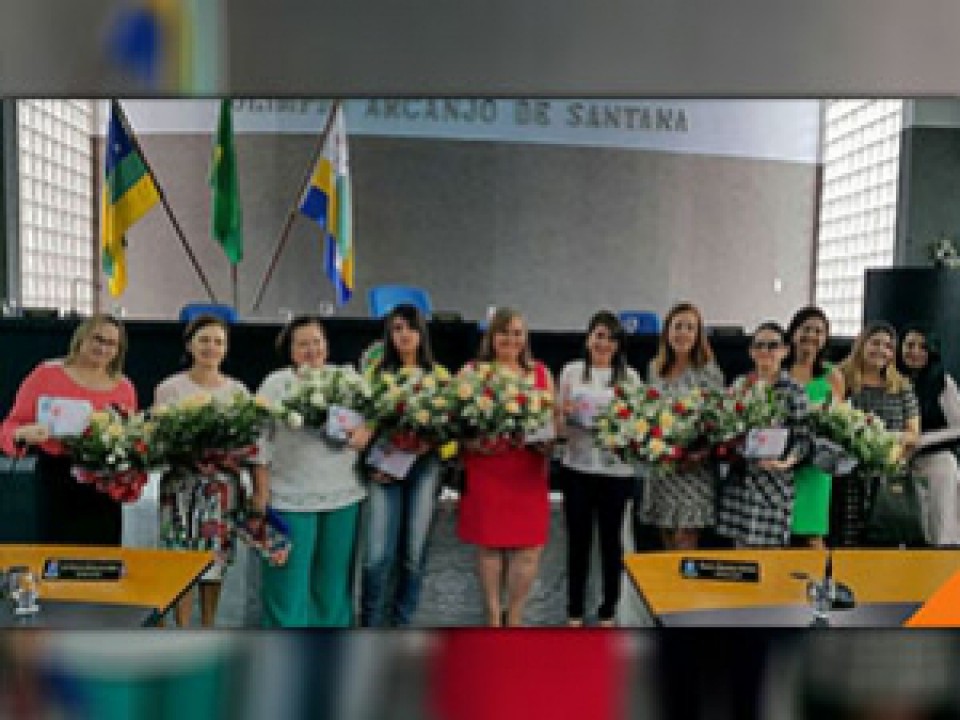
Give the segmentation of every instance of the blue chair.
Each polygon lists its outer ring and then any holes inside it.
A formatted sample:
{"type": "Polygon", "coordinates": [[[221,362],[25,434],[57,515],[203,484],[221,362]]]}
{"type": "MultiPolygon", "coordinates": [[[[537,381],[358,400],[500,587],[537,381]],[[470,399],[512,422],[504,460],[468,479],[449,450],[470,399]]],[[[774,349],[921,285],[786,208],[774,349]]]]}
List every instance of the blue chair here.
{"type": "Polygon", "coordinates": [[[385,316],[396,306],[402,304],[410,304],[416,306],[428,319],[432,311],[432,304],[428,292],[421,288],[396,285],[382,285],[369,289],[368,294],[368,302],[371,315],[376,318],[381,318],[385,316]]]}
{"type": "Polygon", "coordinates": [[[631,335],[658,334],[660,331],[660,321],[659,317],[656,313],[645,311],[625,311],[619,313],[619,318],[626,334],[631,335]]]}
{"type": "Polygon", "coordinates": [[[186,324],[190,322],[199,315],[209,314],[217,317],[221,319],[229,325],[235,324],[239,321],[239,317],[235,309],[231,306],[218,304],[200,303],[190,303],[181,308],[179,319],[182,324],[186,324]]]}

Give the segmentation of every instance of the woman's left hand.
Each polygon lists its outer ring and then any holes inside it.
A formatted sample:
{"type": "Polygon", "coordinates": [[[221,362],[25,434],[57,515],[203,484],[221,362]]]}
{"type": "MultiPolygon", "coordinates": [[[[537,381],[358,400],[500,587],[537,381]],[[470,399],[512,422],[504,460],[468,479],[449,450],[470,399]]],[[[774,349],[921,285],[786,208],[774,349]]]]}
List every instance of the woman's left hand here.
{"type": "Polygon", "coordinates": [[[287,562],[289,555],[290,547],[288,546],[270,554],[269,561],[272,566],[279,567],[284,566],[287,562]]]}
{"type": "Polygon", "coordinates": [[[796,463],[796,458],[791,456],[785,459],[774,459],[760,460],[758,463],[758,467],[765,471],[776,472],[783,472],[788,471],[793,468],[796,463]]]}
{"type": "Polygon", "coordinates": [[[363,450],[369,443],[373,436],[373,431],[364,425],[361,425],[348,432],[348,445],[351,449],[358,450],[363,450]]]}

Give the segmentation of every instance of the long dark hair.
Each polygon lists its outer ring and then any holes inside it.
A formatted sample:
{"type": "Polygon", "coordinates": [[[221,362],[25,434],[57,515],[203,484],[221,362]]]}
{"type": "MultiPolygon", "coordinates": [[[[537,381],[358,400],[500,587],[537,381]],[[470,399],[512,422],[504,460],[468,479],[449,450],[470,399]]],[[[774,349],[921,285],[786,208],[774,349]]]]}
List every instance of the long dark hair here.
{"type": "Polygon", "coordinates": [[[797,361],[795,346],[795,336],[801,326],[810,318],[818,318],[823,322],[826,329],[826,335],[823,345],[815,357],[812,370],[813,377],[820,377],[826,373],[825,363],[827,358],[830,333],[830,325],[828,317],[822,309],[814,305],[810,305],[798,310],[792,318],[786,331],[786,340],[788,347],[788,354],[784,363],[787,368],[792,368],[797,361]]]}
{"type": "Polygon", "coordinates": [[[583,352],[584,364],[583,381],[590,381],[591,361],[590,352],[586,344],[586,340],[598,326],[603,326],[610,332],[611,338],[617,345],[612,360],[611,386],[615,385],[626,377],[627,367],[626,348],[626,334],[617,316],[606,310],[601,310],[593,315],[588,324],[583,352]]]}
{"type": "Polygon", "coordinates": [[[379,365],[381,369],[389,371],[399,370],[403,365],[402,360],[393,342],[391,328],[394,319],[399,318],[405,321],[413,330],[419,334],[420,339],[417,351],[417,365],[426,370],[431,370],[434,366],[434,357],[431,347],[427,326],[423,313],[415,306],[411,304],[401,304],[394,307],[384,319],[384,334],[383,341],[384,351],[383,358],[379,365]]]}
{"type": "Polygon", "coordinates": [[[920,408],[921,426],[922,430],[936,430],[949,426],[939,401],[946,384],[946,372],[943,365],[939,339],[918,326],[908,326],[902,334],[898,348],[896,361],[901,373],[912,381],[920,408]],[[923,338],[928,355],[927,364],[921,369],[917,370],[907,366],[904,357],[904,346],[907,336],[912,333],[919,335],[923,338]]]}

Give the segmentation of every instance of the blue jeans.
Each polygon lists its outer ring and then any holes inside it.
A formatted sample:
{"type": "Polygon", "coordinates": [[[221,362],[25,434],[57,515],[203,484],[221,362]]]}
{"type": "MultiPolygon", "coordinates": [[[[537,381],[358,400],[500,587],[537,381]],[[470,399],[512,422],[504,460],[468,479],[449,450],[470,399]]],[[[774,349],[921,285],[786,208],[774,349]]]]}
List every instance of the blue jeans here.
{"type": "Polygon", "coordinates": [[[432,518],[440,472],[440,462],[435,453],[418,458],[405,479],[386,483],[370,482],[368,500],[369,514],[366,529],[365,553],[362,576],[361,625],[365,627],[380,627],[390,624],[409,625],[418,605],[425,565],[427,536],[432,518]],[[397,571],[397,584],[392,598],[387,598],[395,566],[397,571]],[[402,540],[402,553],[398,565],[398,548],[402,540]]]}

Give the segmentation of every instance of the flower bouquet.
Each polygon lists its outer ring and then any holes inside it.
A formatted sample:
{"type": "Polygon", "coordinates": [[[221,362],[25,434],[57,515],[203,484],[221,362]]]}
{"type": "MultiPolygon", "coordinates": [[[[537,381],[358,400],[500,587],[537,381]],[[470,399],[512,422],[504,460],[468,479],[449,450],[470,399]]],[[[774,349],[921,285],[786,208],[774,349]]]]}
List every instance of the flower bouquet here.
{"type": "Polygon", "coordinates": [[[238,392],[230,400],[219,400],[205,394],[191,396],[175,404],[155,407],[150,413],[155,426],[154,435],[169,464],[197,470],[208,475],[218,469],[236,471],[241,463],[255,456],[257,452],[257,441],[264,430],[275,420],[284,416],[284,411],[263,399],[238,392]]]}
{"type": "MultiPolygon", "coordinates": [[[[887,429],[879,417],[855,408],[845,402],[819,407],[812,412],[809,419],[812,430],[817,437],[818,454],[822,454],[824,447],[833,451],[832,467],[824,468],[837,474],[847,474],[857,466],[866,474],[892,475],[902,471],[904,463],[901,444],[897,435],[887,429]]],[[[823,467],[823,462],[816,463],[823,467]]]]}
{"type": "Polygon", "coordinates": [[[644,462],[659,465],[670,471],[684,456],[687,448],[692,447],[699,437],[698,414],[702,399],[700,392],[691,392],[682,396],[665,394],[654,387],[642,384],[623,383],[615,387],[614,400],[596,417],[595,440],[601,449],[611,452],[624,463],[644,462]]]}
{"type": "Polygon", "coordinates": [[[532,442],[549,439],[553,416],[553,398],[549,391],[538,389],[528,377],[491,363],[477,363],[464,369],[452,384],[451,395],[455,410],[457,436],[465,439],[480,440],[488,451],[504,450],[532,442]]]}
{"type": "Polygon", "coordinates": [[[405,477],[419,456],[432,446],[441,444],[451,437],[454,412],[449,391],[450,377],[441,371],[412,368],[404,368],[396,372],[382,371],[376,374],[366,412],[367,419],[375,423],[380,435],[367,454],[367,463],[386,475],[398,478],[405,477]]]}
{"type": "Polygon", "coordinates": [[[63,438],[63,444],[73,460],[72,474],[78,482],[92,485],[98,490],[121,502],[134,502],[140,497],[148,479],[149,472],[162,466],[164,459],[154,436],[154,424],[146,420],[143,414],[126,417],[113,409],[91,413],[87,427],[81,435],[63,438]]]}
{"type": "Polygon", "coordinates": [[[410,450],[422,449],[423,444],[437,444],[447,441],[452,435],[452,424],[454,413],[449,390],[451,381],[448,375],[435,370],[429,371],[418,369],[404,368],[395,373],[386,371],[377,373],[365,415],[390,437],[391,441],[399,448],[410,450]]]}
{"type": "Polygon", "coordinates": [[[290,387],[282,404],[284,419],[291,428],[303,427],[329,432],[332,439],[344,441],[344,424],[351,422],[355,426],[363,420],[361,413],[371,402],[372,391],[368,381],[352,368],[327,366],[322,368],[301,368],[297,373],[296,379],[290,387]],[[336,419],[336,423],[330,423],[331,419],[336,419]]]}
{"type": "Polygon", "coordinates": [[[741,457],[747,434],[750,430],[782,427],[787,417],[787,408],[784,401],[771,385],[749,374],[738,379],[725,390],[706,391],[700,415],[700,431],[713,448],[714,457],[723,462],[741,457]]]}

